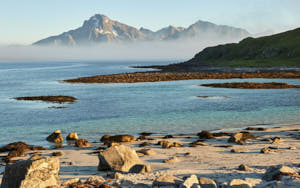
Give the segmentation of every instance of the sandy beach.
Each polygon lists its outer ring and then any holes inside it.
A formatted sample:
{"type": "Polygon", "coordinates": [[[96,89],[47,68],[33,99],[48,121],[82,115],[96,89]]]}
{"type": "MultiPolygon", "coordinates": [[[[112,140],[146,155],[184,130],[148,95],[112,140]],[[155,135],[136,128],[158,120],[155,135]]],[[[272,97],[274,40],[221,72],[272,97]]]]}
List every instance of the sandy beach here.
{"type": "MultiPolygon", "coordinates": [[[[299,173],[300,167],[300,125],[287,126],[268,128],[264,130],[246,130],[251,134],[258,138],[247,140],[245,144],[241,145],[234,143],[228,143],[229,136],[223,136],[204,140],[199,144],[191,148],[191,143],[196,141],[200,138],[196,134],[184,135],[173,135],[174,138],[163,139],[163,136],[155,135],[146,136],[146,140],[132,142],[123,144],[131,147],[136,150],[143,162],[151,166],[152,172],[139,174],[129,173],[123,173],[121,178],[117,180],[110,180],[110,183],[118,185],[122,187],[137,184],[141,183],[150,187],[155,179],[163,174],[173,175],[182,178],[195,174],[199,177],[205,177],[213,179],[219,185],[230,182],[233,179],[243,179],[252,186],[260,186],[266,184],[262,179],[263,175],[270,166],[277,165],[287,165],[299,173]],[[166,140],[172,143],[174,142],[182,144],[183,147],[162,148],[157,142],[162,140],[166,140]],[[142,149],[152,149],[154,154],[141,156],[138,151],[142,149]],[[276,137],[280,137],[280,142],[274,144],[261,140],[276,137]],[[244,164],[250,167],[248,171],[237,170],[240,164],[244,164]],[[261,149],[265,147],[271,147],[270,153],[261,153],[261,149]],[[232,153],[232,149],[241,149],[246,150],[242,153],[232,153]],[[140,143],[148,142],[149,146],[144,147],[140,147],[140,143]],[[167,162],[162,161],[175,157],[175,160],[167,162]]],[[[54,152],[60,152],[64,155],[58,157],[61,165],[59,175],[60,180],[63,181],[74,178],[79,178],[84,180],[91,176],[103,176],[105,179],[110,172],[97,171],[99,161],[97,148],[105,146],[100,142],[98,143],[92,143],[91,147],[79,148],[72,145],[67,145],[63,148],[38,151],[44,156],[50,156],[54,152]]],[[[300,186],[300,179],[295,178],[292,182],[291,186],[300,186]]],[[[1,165],[0,172],[2,177],[5,166],[1,165]]],[[[236,133],[242,130],[236,130],[226,133],[236,133]]],[[[26,158],[19,158],[20,160],[28,158],[32,152],[29,152],[26,158]]],[[[7,155],[7,153],[1,153],[1,157],[7,155]]]]}

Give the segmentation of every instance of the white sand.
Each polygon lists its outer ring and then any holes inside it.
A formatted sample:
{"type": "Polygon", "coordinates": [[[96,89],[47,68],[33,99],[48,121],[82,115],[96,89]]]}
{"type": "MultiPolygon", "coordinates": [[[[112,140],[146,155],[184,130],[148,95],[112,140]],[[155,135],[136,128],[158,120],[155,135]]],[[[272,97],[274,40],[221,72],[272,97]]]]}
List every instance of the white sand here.
{"type": "MultiPolygon", "coordinates": [[[[165,173],[183,177],[193,174],[200,176],[211,178],[218,182],[227,182],[234,178],[243,179],[250,178],[261,179],[262,175],[269,166],[281,164],[292,166],[299,173],[300,168],[295,166],[300,163],[300,125],[277,128],[270,128],[265,131],[248,131],[261,138],[254,140],[252,140],[243,145],[232,144],[227,142],[228,137],[220,137],[216,139],[211,139],[204,142],[209,145],[205,146],[189,147],[189,143],[196,141],[198,137],[190,134],[191,138],[185,138],[190,135],[181,136],[177,136],[173,139],[165,139],[172,142],[178,142],[184,144],[184,147],[176,148],[164,149],[157,145],[151,145],[151,147],[145,147],[139,148],[138,144],[144,142],[155,144],[160,140],[162,140],[162,136],[149,136],[155,139],[136,142],[127,144],[137,150],[144,148],[151,148],[156,151],[156,155],[139,157],[145,162],[151,165],[153,172],[148,174],[125,174],[124,179],[132,181],[136,183],[145,183],[150,184],[159,175],[165,173]],[[281,137],[283,139],[281,143],[273,145],[267,142],[259,141],[262,138],[276,137],[275,136],[281,137]],[[267,154],[259,153],[263,147],[279,145],[279,149],[267,154]],[[248,172],[238,171],[237,168],[240,164],[246,164],[252,169],[248,172]],[[231,153],[230,150],[234,148],[246,148],[250,151],[246,153],[231,153]],[[175,156],[181,161],[174,163],[162,163],[162,161],[175,156]],[[233,147],[228,148],[214,147],[216,145],[233,145],[233,147]],[[297,147],[295,150],[286,149],[291,146],[297,147]],[[299,135],[297,139],[289,134],[299,135]],[[183,155],[188,152],[191,154],[187,156],[183,155]],[[297,132],[293,130],[299,129],[297,132]]],[[[97,171],[98,161],[98,154],[91,154],[96,147],[103,146],[102,143],[93,143],[91,148],[77,148],[73,146],[67,146],[64,148],[53,150],[41,151],[45,155],[49,155],[55,151],[61,151],[64,155],[59,157],[61,162],[60,178],[62,181],[67,179],[79,177],[80,178],[86,178],[93,175],[100,175],[105,177],[108,172],[101,172],[97,171]]],[[[0,171],[4,172],[4,167],[1,165],[0,171]]],[[[254,185],[256,180],[247,179],[248,182],[254,181],[254,185]]]]}

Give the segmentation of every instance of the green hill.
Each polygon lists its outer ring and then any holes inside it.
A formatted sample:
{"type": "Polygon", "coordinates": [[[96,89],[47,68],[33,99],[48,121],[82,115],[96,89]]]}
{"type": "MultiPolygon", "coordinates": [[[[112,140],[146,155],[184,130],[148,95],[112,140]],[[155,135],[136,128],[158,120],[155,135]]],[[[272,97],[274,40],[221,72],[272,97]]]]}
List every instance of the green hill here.
{"type": "Polygon", "coordinates": [[[188,61],[177,65],[182,66],[217,66],[240,67],[272,67],[270,66],[300,67],[300,28],[297,29],[269,36],[257,38],[247,38],[238,43],[221,45],[213,47],[209,47],[205,49],[199,53],[195,55],[195,57],[188,61]]]}

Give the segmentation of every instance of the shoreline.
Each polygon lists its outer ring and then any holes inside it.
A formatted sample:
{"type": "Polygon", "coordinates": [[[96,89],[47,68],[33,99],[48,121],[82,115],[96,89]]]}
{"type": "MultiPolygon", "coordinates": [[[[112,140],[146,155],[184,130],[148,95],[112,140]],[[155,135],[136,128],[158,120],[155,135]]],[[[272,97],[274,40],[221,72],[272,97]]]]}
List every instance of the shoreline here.
{"type": "MultiPolygon", "coordinates": [[[[241,179],[247,181],[251,186],[260,185],[263,187],[267,182],[262,180],[262,176],[270,166],[282,164],[290,167],[299,173],[300,170],[300,152],[300,124],[282,126],[276,125],[269,126],[263,125],[249,126],[253,128],[266,128],[262,130],[253,129],[245,130],[247,127],[214,130],[210,133],[218,133],[225,132],[231,134],[246,131],[258,137],[253,140],[248,140],[245,144],[241,145],[227,142],[229,136],[226,135],[209,139],[205,139],[194,147],[189,144],[200,139],[196,133],[180,135],[169,136],[165,139],[163,134],[146,136],[146,140],[139,140],[131,142],[120,143],[132,148],[138,152],[142,149],[150,149],[155,152],[151,155],[140,155],[140,159],[146,164],[150,164],[153,172],[139,174],[125,173],[121,172],[122,178],[113,180],[109,183],[116,184],[122,187],[126,187],[124,182],[131,182],[132,185],[145,184],[145,187],[151,187],[154,178],[155,179],[162,175],[170,175],[182,178],[195,174],[199,177],[211,178],[219,185],[224,182],[229,182],[233,179],[241,179]],[[161,140],[183,144],[183,147],[174,147],[165,149],[155,143],[161,140]],[[282,140],[276,144],[260,141],[266,138],[274,138],[279,136],[282,140]],[[245,164],[251,169],[247,171],[236,170],[240,164],[245,164]],[[274,148],[268,153],[261,153],[260,150],[265,147],[270,147],[274,148]],[[247,152],[237,153],[232,153],[231,149],[247,149],[247,152]],[[179,161],[165,162],[162,161],[176,157],[179,161]],[[150,144],[143,147],[139,146],[145,142],[150,144]],[[186,152],[190,154],[185,156],[186,152]]],[[[79,178],[83,181],[92,176],[101,176],[108,180],[107,176],[110,172],[97,171],[98,161],[98,152],[97,148],[105,147],[102,142],[91,143],[90,147],[79,148],[72,145],[66,145],[62,148],[39,151],[43,156],[50,156],[55,152],[61,152],[63,156],[59,156],[61,167],[59,178],[63,181],[75,178],[79,178]]],[[[289,183],[293,182],[296,186],[300,186],[300,179],[289,179],[289,183]]],[[[32,155],[30,151],[28,157],[15,158],[18,159],[25,159],[32,155]]],[[[284,180],[276,182],[286,186],[284,180]]],[[[0,172],[3,172],[5,166],[1,165],[0,172]]],[[[2,157],[6,153],[1,153],[2,157]]]]}

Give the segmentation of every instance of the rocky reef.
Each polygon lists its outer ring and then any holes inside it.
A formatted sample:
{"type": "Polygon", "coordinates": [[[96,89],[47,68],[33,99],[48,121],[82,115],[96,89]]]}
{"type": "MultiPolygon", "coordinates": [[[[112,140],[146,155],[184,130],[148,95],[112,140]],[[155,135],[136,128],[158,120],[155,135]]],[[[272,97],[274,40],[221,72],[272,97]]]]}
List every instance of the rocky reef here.
{"type": "Polygon", "coordinates": [[[296,88],[300,88],[300,85],[293,85],[285,83],[269,82],[271,83],[264,83],[246,82],[234,82],[232,83],[222,83],[204,84],[200,85],[203,86],[209,87],[224,88],[231,88],[248,89],[281,89],[296,88]]]}
{"type": "Polygon", "coordinates": [[[70,96],[64,96],[60,95],[58,96],[34,96],[18,97],[17,97],[13,99],[19,100],[36,101],[41,101],[53,103],[60,103],[58,104],[67,103],[74,103],[77,99],[77,98],[70,96]]]}
{"type": "Polygon", "coordinates": [[[260,73],[198,73],[194,72],[188,73],[164,72],[137,72],[135,73],[112,74],[108,75],[99,75],[88,77],[82,77],[68,80],[64,80],[63,82],[74,83],[126,83],[149,82],[170,81],[181,80],[204,79],[225,79],[240,78],[244,79],[249,78],[287,78],[300,79],[300,72],[294,72],[260,73]]]}

